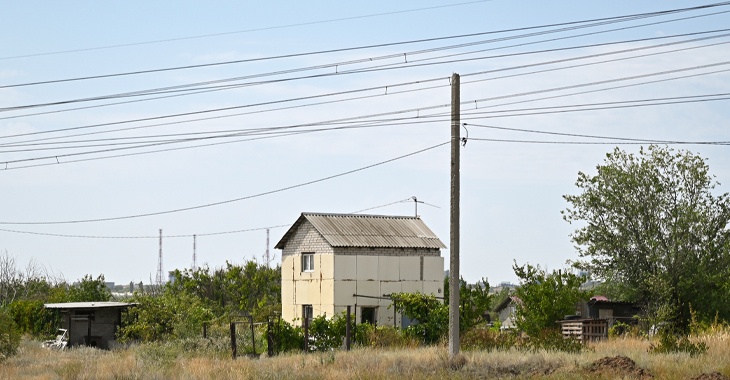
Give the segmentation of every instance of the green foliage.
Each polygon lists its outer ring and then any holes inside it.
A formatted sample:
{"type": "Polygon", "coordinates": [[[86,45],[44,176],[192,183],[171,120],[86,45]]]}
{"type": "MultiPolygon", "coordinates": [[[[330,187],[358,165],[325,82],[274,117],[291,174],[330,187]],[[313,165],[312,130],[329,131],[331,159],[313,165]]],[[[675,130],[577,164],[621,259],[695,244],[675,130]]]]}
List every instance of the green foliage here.
{"type": "Polygon", "coordinates": [[[157,296],[138,293],[129,301],[139,304],[135,307],[128,308],[123,315],[123,325],[118,332],[118,338],[122,341],[140,340],[144,342],[157,341],[169,338],[184,338],[201,336],[203,323],[213,321],[213,314],[203,303],[200,299],[186,294],[175,295],[167,293],[157,296]]]}
{"type": "Polygon", "coordinates": [[[227,262],[226,267],[212,271],[206,267],[195,270],[173,271],[173,281],[166,285],[165,291],[174,294],[186,294],[204,301],[208,307],[217,315],[234,314],[241,312],[251,313],[258,322],[264,320],[274,312],[281,310],[281,267],[271,268],[253,261],[249,261],[242,266],[235,265],[227,262]]]}
{"type": "Polygon", "coordinates": [[[103,301],[107,301],[111,300],[111,291],[106,287],[104,275],[100,274],[95,280],[91,275],[85,275],[78,284],[71,286],[68,291],[68,296],[66,302],[82,302],[103,301]]]}
{"type": "Polygon", "coordinates": [[[578,267],[590,270],[594,275],[608,283],[615,297],[643,303],[650,313],[660,313],[670,317],[677,327],[685,329],[690,321],[690,302],[702,317],[710,319],[717,313],[722,320],[730,319],[730,304],[726,301],[730,292],[730,230],[726,228],[730,219],[730,199],[727,193],[717,196],[712,193],[716,183],[704,159],[688,151],[651,146],[635,155],[617,149],[608,154],[603,165],[598,165],[595,177],[579,172],[576,184],[581,194],[563,196],[570,205],[562,214],[567,222],[579,222],[581,226],[571,235],[583,260],[576,263],[578,267]]]}
{"type": "MultiPolygon", "coordinates": [[[[416,293],[397,293],[392,295],[394,300],[393,305],[397,310],[411,319],[417,321],[417,324],[407,327],[404,331],[405,336],[412,339],[416,339],[427,344],[435,343],[445,337],[448,331],[449,311],[448,307],[449,291],[449,278],[444,279],[444,300],[437,300],[435,296],[416,293]]],[[[460,331],[465,331],[486,321],[490,308],[493,296],[489,294],[489,283],[484,279],[473,286],[469,286],[464,279],[460,278],[459,286],[460,292],[460,331]]]]}
{"type": "Polygon", "coordinates": [[[404,332],[407,336],[421,340],[425,343],[429,344],[437,342],[448,333],[448,306],[431,295],[426,295],[418,293],[397,293],[392,295],[394,307],[403,314],[418,321],[418,323],[407,327],[404,332]]]}
{"type": "Polygon", "coordinates": [[[573,339],[565,339],[560,331],[554,328],[546,328],[533,335],[527,337],[519,342],[518,348],[536,352],[541,350],[546,351],[553,351],[577,353],[584,349],[583,343],[573,339]]]}
{"type": "Polygon", "coordinates": [[[334,317],[330,319],[323,315],[314,318],[309,325],[310,347],[320,351],[326,351],[332,349],[339,348],[342,346],[346,328],[346,319],[342,318],[334,317]]]}
{"type": "Polygon", "coordinates": [[[513,332],[501,332],[497,329],[481,327],[476,327],[465,332],[461,337],[461,347],[465,350],[481,350],[489,352],[495,350],[502,351],[510,349],[516,345],[518,341],[518,335],[513,332]]]}
{"type": "Polygon", "coordinates": [[[383,348],[411,348],[419,346],[421,343],[420,339],[415,339],[411,336],[405,334],[398,328],[391,326],[374,326],[367,324],[361,324],[357,326],[356,343],[363,346],[383,348]]]}
{"type": "Polygon", "coordinates": [[[283,320],[278,320],[274,322],[273,334],[274,342],[277,350],[282,352],[297,351],[303,350],[304,334],[302,328],[290,324],[283,320]]]}
{"type": "Polygon", "coordinates": [[[608,333],[609,337],[616,337],[623,336],[628,334],[632,334],[636,329],[632,326],[627,324],[620,321],[615,321],[613,325],[609,329],[608,333]]]}
{"type": "MultiPolygon", "coordinates": [[[[485,322],[491,308],[494,295],[489,294],[490,285],[486,279],[483,279],[472,286],[468,285],[464,279],[460,277],[460,313],[459,317],[460,327],[460,331],[465,331],[475,326],[485,322]]],[[[446,276],[444,283],[444,303],[448,306],[449,294],[449,280],[446,276]]]]}
{"type": "Polygon", "coordinates": [[[707,344],[701,341],[697,342],[691,342],[687,336],[680,336],[666,330],[658,333],[658,342],[655,346],[654,342],[650,345],[649,352],[657,354],[676,353],[686,353],[693,357],[707,353],[708,348],[707,344]]]}
{"type": "Polygon", "coordinates": [[[42,300],[33,300],[22,299],[13,301],[8,307],[8,312],[12,317],[17,326],[22,333],[30,334],[37,337],[44,336],[54,333],[59,326],[61,322],[59,313],[46,309],[42,300]]]}
{"type": "Polygon", "coordinates": [[[16,353],[20,343],[20,332],[17,327],[10,314],[5,308],[0,308],[0,361],[3,361],[16,353]]]}
{"type": "Polygon", "coordinates": [[[520,300],[516,305],[516,327],[530,336],[537,336],[544,333],[544,329],[554,330],[558,328],[555,322],[562,319],[567,315],[574,314],[576,304],[586,296],[580,289],[583,278],[574,274],[558,270],[548,273],[539,266],[535,267],[529,264],[518,266],[515,261],[513,269],[520,280],[520,286],[516,289],[515,294],[520,300]]]}

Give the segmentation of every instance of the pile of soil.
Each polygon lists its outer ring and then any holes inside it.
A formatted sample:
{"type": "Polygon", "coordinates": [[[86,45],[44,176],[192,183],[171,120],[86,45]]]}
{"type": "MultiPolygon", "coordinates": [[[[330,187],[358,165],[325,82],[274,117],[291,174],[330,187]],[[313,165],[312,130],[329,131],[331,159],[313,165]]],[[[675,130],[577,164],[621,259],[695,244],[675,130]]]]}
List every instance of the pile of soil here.
{"type": "Polygon", "coordinates": [[[728,377],[718,372],[715,372],[711,373],[705,373],[698,376],[692,378],[691,380],[730,380],[728,377]]]}
{"type": "Polygon", "coordinates": [[[597,374],[602,373],[617,375],[624,377],[634,377],[640,379],[651,379],[654,377],[650,372],[643,368],[639,368],[633,360],[627,357],[621,355],[613,357],[605,357],[595,361],[591,365],[586,371],[597,374]]]}

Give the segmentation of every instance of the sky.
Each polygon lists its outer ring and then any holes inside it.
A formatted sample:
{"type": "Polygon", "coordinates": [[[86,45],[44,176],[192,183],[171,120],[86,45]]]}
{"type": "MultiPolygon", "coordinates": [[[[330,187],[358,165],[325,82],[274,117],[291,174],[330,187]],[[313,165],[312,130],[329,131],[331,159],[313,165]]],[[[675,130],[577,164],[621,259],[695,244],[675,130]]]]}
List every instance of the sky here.
{"type": "MultiPolygon", "coordinates": [[[[460,272],[467,281],[518,282],[511,265],[530,263],[553,271],[579,258],[569,236],[579,225],[565,222],[560,214],[568,205],[561,196],[578,193],[575,183],[579,172],[591,173],[616,146],[632,153],[654,141],[702,155],[719,182],[717,193],[728,192],[730,156],[726,146],[730,113],[726,94],[730,91],[730,5],[682,10],[716,3],[697,1],[428,1],[313,2],[170,1],[78,2],[29,1],[4,3],[0,27],[0,252],[16,259],[19,268],[36,264],[58,278],[74,281],[88,274],[119,283],[155,280],[162,229],[163,270],[191,268],[195,251],[197,265],[214,268],[250,260],[264,261],[269,227],[271,266],[280,261],[280,251],[272,248],[302,212],[414,215],[416,196],[419,216],[448,246],[450,233],[450,105],[452,73],[460,74],[462,137],[469,137],[461,150],[460,272]]],[[[448,268],[449,249],[441,251],[448,268]]]]}

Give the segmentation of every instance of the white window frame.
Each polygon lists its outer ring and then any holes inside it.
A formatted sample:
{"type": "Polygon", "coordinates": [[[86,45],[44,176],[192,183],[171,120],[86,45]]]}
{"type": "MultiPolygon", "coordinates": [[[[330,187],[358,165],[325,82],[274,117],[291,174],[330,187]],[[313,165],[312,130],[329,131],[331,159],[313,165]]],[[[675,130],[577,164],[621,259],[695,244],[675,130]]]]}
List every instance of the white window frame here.
{"type": "Polygon", "coordinates": [[[302,253],[301,260],[301,272],[313,272],[315,267],[314,262],[314,253],[302,253]]]}

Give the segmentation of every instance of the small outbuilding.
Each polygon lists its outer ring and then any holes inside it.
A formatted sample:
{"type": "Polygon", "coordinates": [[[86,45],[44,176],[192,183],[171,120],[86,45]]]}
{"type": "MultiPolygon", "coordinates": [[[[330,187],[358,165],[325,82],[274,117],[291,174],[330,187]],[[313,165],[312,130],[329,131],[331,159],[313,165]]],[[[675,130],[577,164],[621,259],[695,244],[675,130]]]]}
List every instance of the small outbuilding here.
{"type": "Polygon", "coordinates": [[[62,316],[62,328],[68,330],[68,347],[83,345],[107,349],[113,347],[116,342],[116,332],[121,326],[121,314],[124,309],[137,305],[133,303],[115,302],[70,302],[66,303],[53,303],[43,305],[48,309],[58,310],[62,316]]]}

